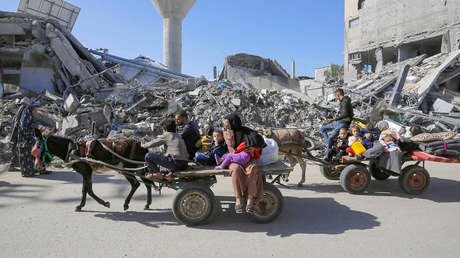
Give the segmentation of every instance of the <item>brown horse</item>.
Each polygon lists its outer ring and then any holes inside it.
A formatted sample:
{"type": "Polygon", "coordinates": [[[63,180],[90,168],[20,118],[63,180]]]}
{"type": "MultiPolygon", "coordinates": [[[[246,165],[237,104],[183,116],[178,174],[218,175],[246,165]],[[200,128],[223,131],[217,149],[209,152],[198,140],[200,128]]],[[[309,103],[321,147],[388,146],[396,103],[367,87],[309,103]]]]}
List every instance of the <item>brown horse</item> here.
{"type": "MultiPolygon", "coordinates": [[[[117,158],[104,148],[102,144],[106,145],[119,155],[127,159],[142,162],[148,150],[140,147],[140,143],[131,140],[117,141],[95,140],[88,144],[84,142],[77,143],[68,138],[51,135],[47,137],[42,136],[40,132],[36,129],[35,134],[41,149],[45,149],[50,154],[58,157],[67,162],[70,156],[74,155],[77,157],[86,157],[107,163],[112,164],[121,162],[124,168],[134,168],[140,165],[124,161],[117,158]]],[[[94,166],[86,161],[76,160],[72,162],[72,168],[81,175],[83,179],[81,203],[74,209],[80,212],[86,203],[86,196],[89,195],[100,204],[108,208],[110,207],[110,203],[103,200],[94,193],[92,187],[92,175],[94,166]]],[[[131,185],[131,189],[124,203],[124,210],[128,209],[131,198],[140,185],[134,174],[122,173],[131,185]]],[[[144,208],[148,210],[152,202],[152,182],[140,177],[147,189],[147,203],[144,208]]],[[[145,174],[145,170],[140,170],[137,175],[142,176],[145,174]]]]}
{"type": "Polygon", "coordinates": [[[302,186],[305,181],[306,173],[306,162],[302,157],[305,152],[314,147],[314,143],[309,139],[307,139],[301,131],[296,129],[264,129],[262,133],[267,137],[273,139],[277,142],[280,156],[285,156],[289,161],[292,168],[298,163],[302,170],[302,175],[301,179],[298,184],[298,186],[302,186]]]}

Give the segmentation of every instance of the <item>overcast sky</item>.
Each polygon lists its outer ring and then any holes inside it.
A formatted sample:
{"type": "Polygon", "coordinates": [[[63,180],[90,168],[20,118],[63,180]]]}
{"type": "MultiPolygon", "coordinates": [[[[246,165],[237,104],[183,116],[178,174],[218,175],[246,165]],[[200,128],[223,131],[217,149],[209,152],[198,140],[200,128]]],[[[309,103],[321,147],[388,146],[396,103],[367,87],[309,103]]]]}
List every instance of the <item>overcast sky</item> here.
{"type": "MultiPolygon", "coordinates": [[[[296,74],[314,76],[314,68],[325,66],[331,63],[343,64],[344,20],[344,2],[340,0],[293,0],[285,1],[263,0],[198,0],[185,18],[183,26],[183,73],[195,76],[205,75],[208,79],[212,79],[212,66],[217,65],[220,71],[226,56],[238,53],[247,53],[277,60],[290,74],[292,58],[296,60],[296,74]]],[[[162,62],[162,34],[163,26],[161,18],[150,0],[133,0],[129,1],[113,0],[69,0],[69,2],[80,7],[81,11],[72,33],[88,48],[108,48],[109,53],[127,58],[134,58],[140,54],[162,62]]],[[[1,0],[0,9],[6,11],[16,11],[19,0],[1,0]]]]}

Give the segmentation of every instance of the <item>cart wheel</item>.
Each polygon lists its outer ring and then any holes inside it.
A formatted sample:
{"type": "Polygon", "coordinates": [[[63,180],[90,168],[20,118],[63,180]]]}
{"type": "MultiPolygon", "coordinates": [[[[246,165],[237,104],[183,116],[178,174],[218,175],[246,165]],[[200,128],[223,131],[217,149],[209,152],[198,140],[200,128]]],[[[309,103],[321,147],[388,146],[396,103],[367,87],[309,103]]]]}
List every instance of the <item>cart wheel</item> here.
{"type": "Polygon", "coordinates": [[[188,226],[192,226],[201,225],[206,223],[210,221],[213,217],[215,213],[215,209],[216,205],[215,197],[212,191],[208,186],[204,184],[195,183],[191,183],[186,185],[181,189],[177,191],[176,195],[173,202],[173,213],[177,220],[184,224],[188,226]]]}
{"type": "Polygon", "coordinates": [[[399,182],[401,187],[406,193],[415,195],[420,194],[429,186],[430,182],[430,176],[427,170],[421,166],[415,165],[409,165],[402,170],[402,174],[399,178],[399,182]]]}
{"type": "Polygon", "coordinates": [[[332,166],[324,165],[325,166],[320,166],[320,170],[323,176],[326,178],[330,180],[339,180],[342,169],[332,166]]]}
{"type": "Polygon", "coordinates": [[[369,170],[373,178],[380,181],[385,180],[390,177],[391,176],[383,172],[382,171],[378,166],[375,160],[371,160],[369,164],[369,170]]]}
{"type": "Polygon", "coordinates": [[[371,176],[368,170],[362,165],[355,164],[351,164],[344,168],[340,175],[340,182],[343,189],[349,193],[356,194],[364,192],[368,187],[371,180],[371,176]]]}
{"type": "Polygon", "coordinates": [[[265,183],[263,187],[264,187],[264,194],[262,198],[258,200],[257,204],[254,209],[254,212],[250,216],[251,220],[257,223],[268,223],[272,221],[278,217],[282,210],[283,206],[283,198],[281,192],[274,186],[270,184],[265,183]]]}

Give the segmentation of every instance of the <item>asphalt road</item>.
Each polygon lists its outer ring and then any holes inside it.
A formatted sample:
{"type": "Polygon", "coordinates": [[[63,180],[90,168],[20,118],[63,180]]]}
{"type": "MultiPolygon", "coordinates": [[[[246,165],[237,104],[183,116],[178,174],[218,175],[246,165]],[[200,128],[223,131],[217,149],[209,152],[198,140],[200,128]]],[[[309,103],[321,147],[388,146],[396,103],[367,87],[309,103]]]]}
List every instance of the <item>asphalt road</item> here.
{"type": "Polygon", "coordinates": [[[288,189],[281,188],[285,202],[284,210],[277,220],[269,224],[253,224],[243,215],[235,215],[229,204],[233,199],[230,178],[220,177],[213,190],[225,206],[211,224],[192,228],[177,223],[170,209],[175,190],[165,189],[160,197],[154,193],[152,210],[143,210],[147,191],[141,186],[132,201],[129,211],[123,211],[123,201],[129,190],[129,185],[123,177],[114,172],[94,175],[94,191],[103,199],[112,203],[110,209],[101,206],[89,197],[83,213],[73,212],[81,198],[81,176],[69,170],[53,169],[54,174],[31,178],[23,178],[13,171],[0,175],[0,257],[207,257],[458,257],[460,249],[460,165],[432,163],[426,165],[432,177],[430,188],[423,195],[411,196],[402,192],[395,177],[382,182],[372,181],[367,194],[353,195],[344,192],[336,181],[329,181],[321,176],[317,166],[308,166],[307,183],[303,188],[294,187],[300,176],[298,166],[291,177],[292,188],[288,189]]]}

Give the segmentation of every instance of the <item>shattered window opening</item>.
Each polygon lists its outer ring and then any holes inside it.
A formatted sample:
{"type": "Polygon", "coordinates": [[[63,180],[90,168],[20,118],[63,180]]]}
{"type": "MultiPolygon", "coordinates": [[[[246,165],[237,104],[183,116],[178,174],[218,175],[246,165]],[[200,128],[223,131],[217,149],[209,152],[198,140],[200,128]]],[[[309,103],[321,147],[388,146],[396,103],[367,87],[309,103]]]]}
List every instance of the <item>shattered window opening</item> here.
{"type": "Polygon", "coordinates": [[[365,8],[364,7],[365,0],[359,0],[358,5],[358,10],[363,9],[361,8],[365,8]]]}
{"type": "Polygon", "coordinates": [[[349,60],[352,61],[360,60],[361,58],[361,53],[359,52],[355,52],[357,53],[353,53],[349,54],[349,60]]]}
{"type": "Polygon", "coordinates": [[[359,25],[359,17],[349,20],[349,28],[351,28],[355,27],[359,25]]]}

